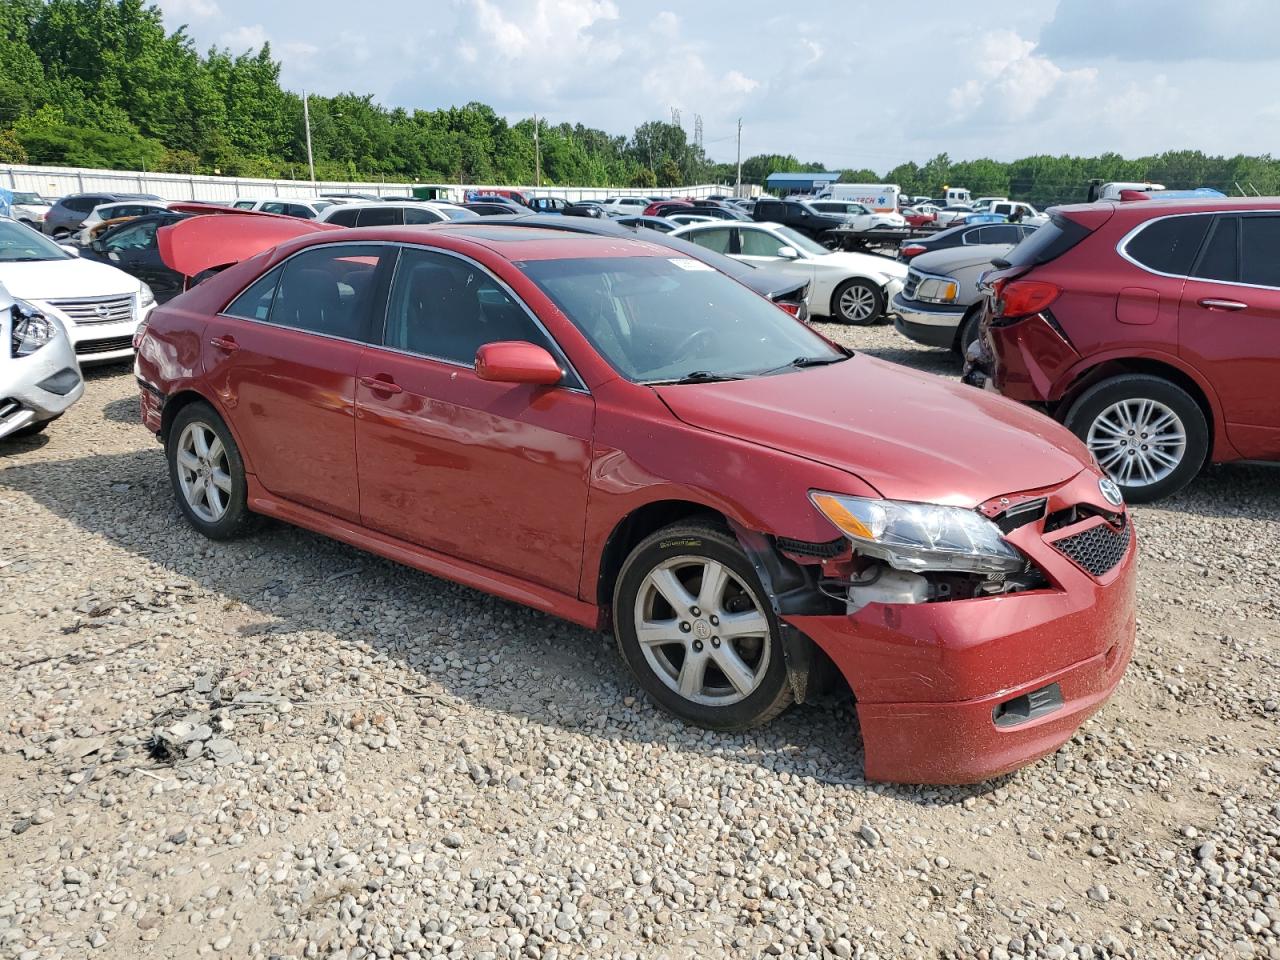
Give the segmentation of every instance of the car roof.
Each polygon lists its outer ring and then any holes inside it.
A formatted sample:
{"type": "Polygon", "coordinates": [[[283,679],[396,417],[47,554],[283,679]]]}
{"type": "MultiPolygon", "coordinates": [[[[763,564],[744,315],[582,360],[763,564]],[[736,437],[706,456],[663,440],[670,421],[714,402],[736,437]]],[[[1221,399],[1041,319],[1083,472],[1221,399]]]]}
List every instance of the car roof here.
{"type": "MultiPolygon", "coordinates": [[[[671,257],[670,249],[635,236],[603,236],[537,226],[524,226],[495,222],[491,218],[487,221],[455,221],[447,226],[447,235],[461,238],[490,250],[509,260],[528,261],[552,259],[605,258],[618,257],[671,257]]],[[[411,242],[422,237],[422,228],[387,228],[385,235],[390,239],[411,242]]],[[[363,237],[375,228],[359,228],[363,237]]],[[[435,230],[437,225],[424,229],[435,230]]]]}
{"type": "Polygon", "coordinates": [[[1137,219],[1181,213],[1199,213],[1245,211],[1263,211],[1280,210],[1280,197],[1214,197],[1202,198],[1160,199],[1157,191],[1147,200],[1103,200],[1092,203],[1064,205],[1053,208],[1058,212],[1070,214],[1097,210],[1101,207],[1111,207],[1116,213],[1133,214],[1137,219]]]}

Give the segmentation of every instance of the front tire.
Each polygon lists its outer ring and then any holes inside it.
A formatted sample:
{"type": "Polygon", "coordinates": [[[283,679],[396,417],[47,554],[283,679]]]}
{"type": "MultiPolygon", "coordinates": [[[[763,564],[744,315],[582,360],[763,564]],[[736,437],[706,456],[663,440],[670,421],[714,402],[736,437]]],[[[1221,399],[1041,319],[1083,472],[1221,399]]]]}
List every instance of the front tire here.
{"type": "Polygon", "coordinates": [[[229,429],[211,406],[203,402],[193,402],[179,411],[170,427],[166,447],[171,483],[180,509],[192,527],[208,538],[216,540],[232,539],[248,533],[258,519],[247,509],[247,482],[243,462],[229,429]]]}
{"type": "Polygon", "coordinates": [[[979,335],[979,327],[981,316],[981,310],[979,305],[974,305],[964,315],[958,329],[953,351],[963,358],[967,357],[969,348],[977,339],[979,335]]]}
{"type": "Polygon", "coordinates": [[[865,326],[875,323],[885,315],[886,297],[884,292],[878,285],[865,280],[850,280],[841,284],[833,293],[831,305],[831,316],[835,320],[853,325],[865,326]]]}
{"type": "Polygon", "coordinates": [[[1165,378],[1143,374],[1127,374],[1103,380],[1086,390],[1073,402],[1064,419],[1064,424],[1089,447],[1101,466],[1120,487],[1127,501],[1134,503],[1153,502],[1183,489],[1199,472],[1209,453],[1209,431],[1202,409],[1186,391],[1165,378]]]}
{"type": "Polygon", "coordinates": [[[734,538],[711,526],[684,524],[662,529],[639,544],[625,562],[616,585],[613,604],[614,629],[620,653],[641,686],[664,709],[687,722],[718,731],[740,731],[766,722],[780,714],[793,701],[782,646],[780,625],[750,563],[734,538]]]}

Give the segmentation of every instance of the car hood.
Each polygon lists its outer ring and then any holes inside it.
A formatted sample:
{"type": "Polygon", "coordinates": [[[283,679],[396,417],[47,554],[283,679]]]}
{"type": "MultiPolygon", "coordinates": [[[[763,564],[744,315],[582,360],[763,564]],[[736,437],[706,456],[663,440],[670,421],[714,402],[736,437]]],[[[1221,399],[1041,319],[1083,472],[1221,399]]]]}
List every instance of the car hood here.
{"type": "Polygon", "coordinates": [[[990,265],[992,260],[1004,256],[1012,249],[1013,244],[986,244],[951,247],[920,254],[911,261],[911,268],[918,272],[945,275],[952,271],[975,265],[985,264],[990,265]]]}
{"type": "Polygon", "coordinates": [[[674,415],[691,426],[742,439],[842,469],[861,478],[887,498],[974,507],[996,496],[1061,484],[1092,463],[1086,448],[1062,426],[1025,406],[978,389],[858,354],[844,362],[781,375],[715,383],[654,387],[674,415]]]}
{"type": "Polygon", "coordinates": [[[113,266],[73,256],[69,259],[16,263],[0,263],[0,281],[12,296],[20,299],[42,301],[132,294],[140,289],[140,281],[113,266]]]}
{"type": "Polygon", "coordinates": [[[908,271],[907,265],[899,261],[880,256],[855,252],[833,252],[817,258],[813,262],[819,266],[864,274],[876,274],[892,278],[905,279],[908,271]]]}

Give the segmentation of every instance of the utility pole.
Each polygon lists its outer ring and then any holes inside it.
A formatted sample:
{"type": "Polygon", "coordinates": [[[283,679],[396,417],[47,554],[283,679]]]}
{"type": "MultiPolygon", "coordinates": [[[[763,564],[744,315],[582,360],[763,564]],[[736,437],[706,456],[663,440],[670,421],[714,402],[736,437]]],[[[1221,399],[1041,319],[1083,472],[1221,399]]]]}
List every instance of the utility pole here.
{"type": "Polygon", "coordinates": [[[742,196],[741,155],[741,145],[742,119],[739,117],[737,125],[737,169],[734,196],[738,197],[742,196]]]}
{"type": "Polygon", "coordinates": [[[535,155],[536,173],[535,186],[540,188],[541,184],[540,159],[539,122],[536,113],[533,118],[534,126],[535,155]]]}
{"type": "Polygon", "coordinates": [[[308,162],[311,180],[314,189],[316,185],[316,179],[313,159],[311,129],[309,117],[308,93],[304,90],[303,94],[304,110],[304,119],[306,138],[306,143],[308,162]]]}

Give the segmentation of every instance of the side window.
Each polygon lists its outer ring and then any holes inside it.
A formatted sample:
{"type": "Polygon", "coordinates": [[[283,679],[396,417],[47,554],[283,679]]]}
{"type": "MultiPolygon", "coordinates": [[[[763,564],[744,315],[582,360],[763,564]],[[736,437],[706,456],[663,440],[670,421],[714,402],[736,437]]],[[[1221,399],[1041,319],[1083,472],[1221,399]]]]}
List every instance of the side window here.
{"type": "Polygon", "coordinates": [[[357,225],[361,227],[393,225],[397,225],[403,222],[400,208],[392,207],[361,208],[358,213],[357,225]]]}
{"type": "Polygon", "coordinates": [[[364,321],[372,291],[374,276],[382,248],[365,245],[338,245],[312,248],[293,257],[285,263],[269,317],[270,323],[320,334],[354,340],[364,340],[364,321]]]}
{"type": "Polygon", "coordinates": [[[979,230],[980,243],[996,243],[1000,244],[1011,243],[1016,243],[1020,240],[1021,234],[1017,227],[1009,225],[996,225],[979,230]]]}
{"type": "Polygon", "coordinates": [[[741,254],[745,256],[777,257],[779,249],[787,244],[766,231],[751,229],[740,229],[740,235],[741,254]]]}
{"type": "Polygon", "coordinates": [[[352,227],[356,226],[357,217],[359,212],[359,208],[340,208],[326,218],[326,222],[345,227],[352,227]]]}
{"type": "Polygon", "coordinates": [[[262,212],[282,215],[286,213],[286,204],[279,202],[264,202],[261,207],[262,212]]]}
{"type": "Polygon", "coordinates": [[[1241,217],[1241,248],[1242,252],[1241,279],[1246,283],[1275,287],[1280,287],[1280,217],[1273,216],[1241,217]]]}
{"type": "Polygon", "coordinates": [[[1200,216],[1174,216],[1152,221],[1127,243],[1125,250],[1129,256],[1147,268],[1157,272],[1179,276],[1188,275],[1197,252],[1208,230],[1212,217],[1200,216]]]}
{"type": "Polygon", "coordinates": [[[239,200],[234,203],[233,206],[238,209],[242,209],[246,210],[251,209],[255,206],[255,201],[251,200],[239,200]]]}
{"type": "Polygon", "coordinates": [[[103,240],[103,245],[108,251],[115,250],[134,250],[147,249],[154,245],[154,239],[159,224],[155,222],[136,225],[127,225],[111,232],[109,236],[103,240]]]}
{"type": "Polygon", "coordinates": [[[976,228],[965,232],[961,236],[961,243],[965,245],[976,245],[982,243],[981,236],[982,232],[981,228],[976,228]]]}
{"type": "Polygon", "coordinates": [[[438,215],[429,209],[423,208],[404,208],[404,222],[407,224],[423,224],[441,222],[442,218],[438,215]]]}
{"type": "Polygon", "coordinates": [[[728,253],[729,249],[731,232],[729,228],[713,228],[695,232],[683,238],[698,245],[722,254],[728,253]]]}
{"type": "Polygon", "coordinates": [[[77,213],[89,213],[97,204],[97,199],[92,197],[81,197],[77,198],[71,198],[63,201],[63,204],[67,209],[77,213]]]}
{"type": "Polygon", "coordinates": [[[1218,218],[1192,275],[1198,278],[1235,282],[1239,280],[1239,259],[1238,254],[1239,218],[1232,216],[1223,216],[1218,218]]]}
{"type": "Polygon", "coordinates": [[[228,316],[263,321],[268,319],[280,276],[282,272],[282,267],[276,267],[253,283],[225,308],[222,313],[228,316]]]}
{"type": "Polygon", "coordinates": [[[314,219],[317,215],[311,208],[298,204],[289,204],[285,206],[284,211],[287,215],[303,219],[314,219]]]}
{"type": "Polygon", "coordinates": [[[407,247],[401,253],[388,303],[384,343],[393,348],[471,366],[480,345],[501,341],[526,341],[543,346],[559,357],[558,351],[526,312],[490,275],[471,263],[453,256],[407,247]]]}

